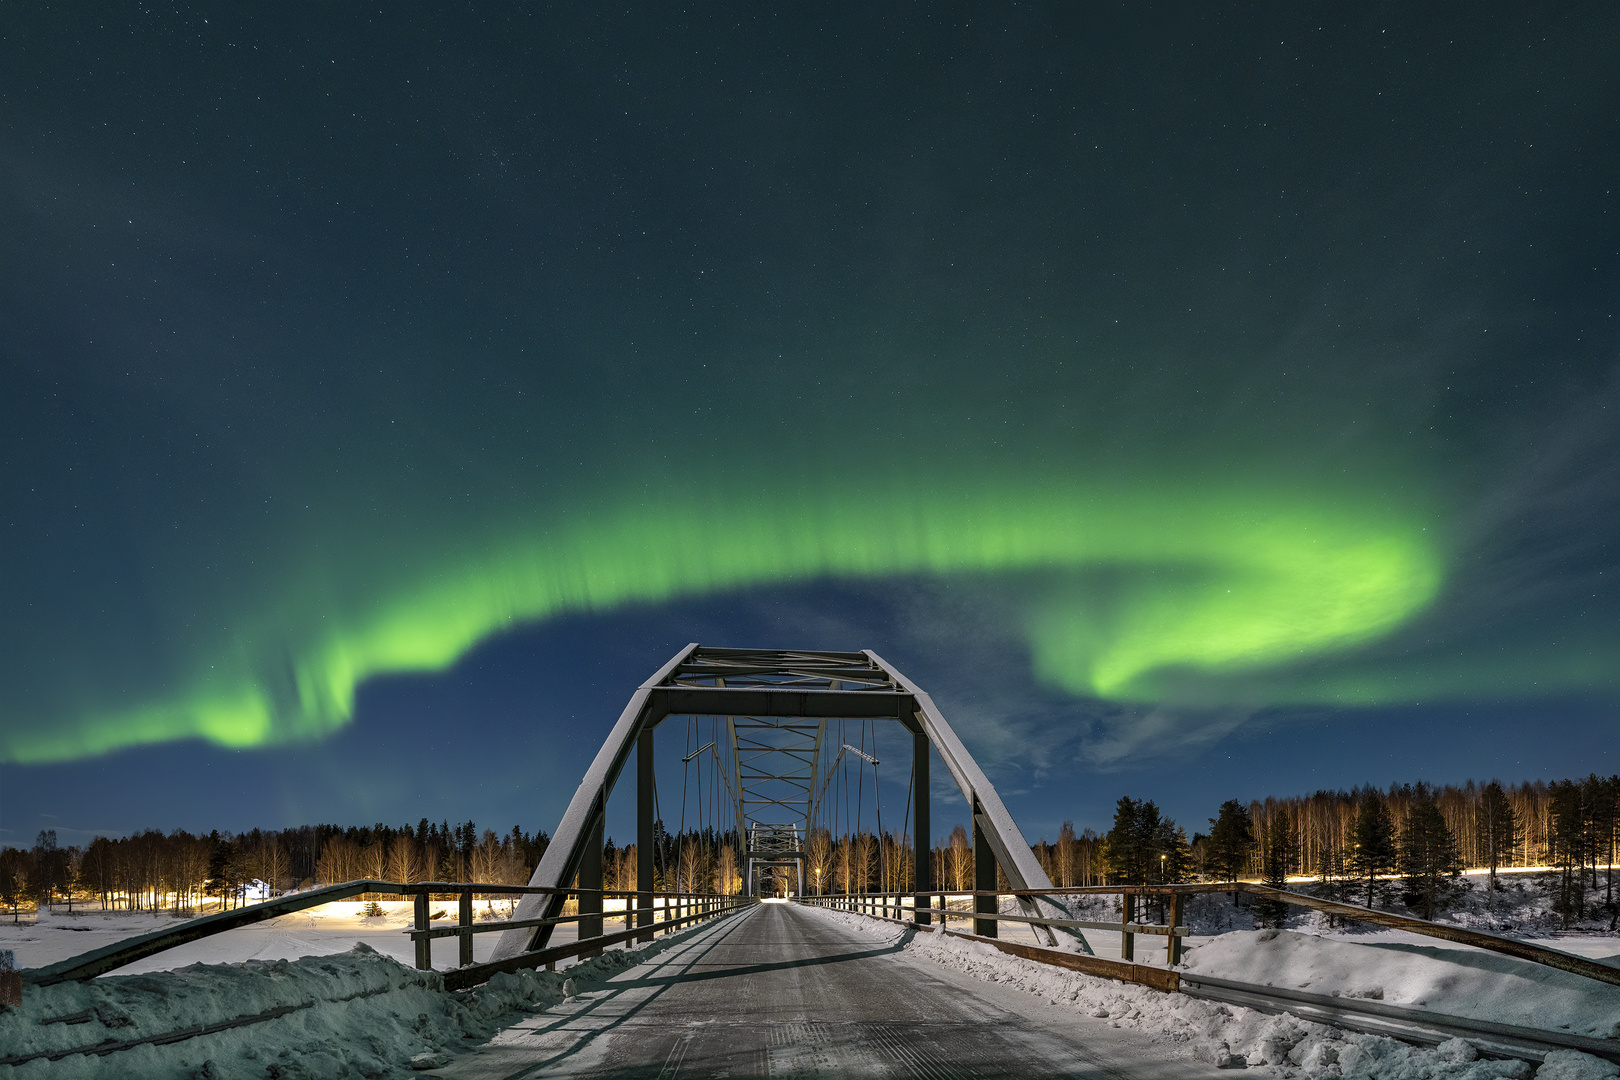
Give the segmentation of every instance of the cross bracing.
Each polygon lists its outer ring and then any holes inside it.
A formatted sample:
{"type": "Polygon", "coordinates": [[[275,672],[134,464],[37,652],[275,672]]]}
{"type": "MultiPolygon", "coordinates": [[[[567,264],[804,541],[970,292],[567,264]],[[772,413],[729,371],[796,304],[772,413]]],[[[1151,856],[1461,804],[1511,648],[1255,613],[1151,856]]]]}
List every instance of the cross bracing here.
{"type": "MultiPolygon", "coordinates": [[[[765,870],[779,889],[781,866],[796,872],[787,888],[802,888],[805,839],[818,819],[818,803],[836,769],[879,765],[877,755],[844,740],[842,721],[894,721],[911,734],[911,796],[906,815],[919,840],[911,846],[913,887],[919,894],[932,889],[929,759],[937,754],[966,801],[973,821],[975,888],[988,894],[996,890],[998,866],[1014,889],[1039,893],[1053,887],[989,781],[928,695],[875,653],[712,648],[693,644],[680,652],[637,689],[587,771],[530,883],[559,889],[578,879],[581,890],[600,889],[603,827],[607,798],[634,749],[637,757],[637,923],[651,933],[653,918],[655,810],[654,760],[656,728],[670,717],[723,718],[723,732],[681,760],[688,762],[707,751],[721,764],[745,872],[744,889],[757,892],[765,870]]],[[[550,924],[506,932],[495,952],[499,959],[546,946],[550,924]]],[[[1070,915],[1061,899],[1037,895],[1016,900],[1026,917],[1063,920],[1070,915]]],[[[550,920],[561,910],[561,897],[535,895],[520,903],[516,919],[550,920]]],[[[995,919],[975,920],[978,932],[995,935],[995,919]]],[[[977,899],[982,914],[994,912],[993,895],[977,899]]],[[[1065,931],[1085,953],[1091,951],[1078,931],[1065,931]]],[[[1042,925],[1041,933],[1055,945],[1054,931],[1042,925]]]]}

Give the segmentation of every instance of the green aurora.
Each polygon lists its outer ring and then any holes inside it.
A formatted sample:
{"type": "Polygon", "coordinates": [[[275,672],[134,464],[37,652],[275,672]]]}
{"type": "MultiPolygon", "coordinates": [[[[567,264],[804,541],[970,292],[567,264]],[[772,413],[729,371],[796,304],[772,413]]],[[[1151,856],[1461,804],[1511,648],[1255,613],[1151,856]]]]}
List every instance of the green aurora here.
{"type": "Polygon", "coordinates": [[[161,698],[130,709],[94,711],[76,723],[8,726],[2,751],[8,760],[32,763],[68,759],[146,743],[197,736],[237,748],[320,736],[350,719],[359,683],[383,673],[441,670],[494,631],[548,616],[817,577],[1042,573],[1065,583],[1027,604],[1027,640],[1039,677],[1074,694],[1126,701],[1155,701],[1167,695],[1158,676],[1181,668],[1216,677],[1332,653],[1387,633],[1430,603],[1442,583],[1441,559],[1423,519],[1380,512],[1366,500],[1313,498],[1300,492],[1161,486],[1152,492],[1052,486],[957,491],[924,500],[903,489],[857,499],[805,494],[782,500],[647,502],[584,515],[395,587],[341,612],[312,603],[197,651],[198,668],[161,698]],[[265,678],[283,656],[291,689],[265,678]]]}

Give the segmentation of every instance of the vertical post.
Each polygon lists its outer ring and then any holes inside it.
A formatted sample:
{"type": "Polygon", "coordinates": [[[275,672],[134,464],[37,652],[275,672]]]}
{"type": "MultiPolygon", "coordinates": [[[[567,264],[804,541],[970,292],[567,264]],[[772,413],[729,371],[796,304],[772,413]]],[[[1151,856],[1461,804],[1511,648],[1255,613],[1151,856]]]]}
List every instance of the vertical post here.
{"type": "MultiPolygon", "coordinates": [[[[599,809],[586,833],[585,846],[581,856],[578,874],[578,910],[581,917],[578,923],[578,938],[599,937],[603,935],[603,900],[601,891],[603,884],[603,849],[605,816],[599,809]]],[[[580,954],[582,958],[599,955],[600,950],[580,954]]]]}
{"type": "MultiPolygon", "coordinates": [[[[425,933],[429,928],[429,898],[426,891],[420,891],[415,894],[414,909],[414,926],[417,931],[425,933]]],[[[431,970],[431,939],[424,936],[415,940],[415,967],[420,970],[431,970]]]]}
{"type": "MultiPolygon", "coordinates": [[[[975,916],[994,915],[998,912],[997,879],[997,866],[993,850],[984,832],[982,811],[975,797],[971,810],[974,821],[974,872],[976,893],[986,893],[990,895],[976,895],[974,899],[975,916]]],[[[993,918],[976,917],[974,921],[974,934],[992,938],[997,936],[997,921],[993,918]]]]}
{"type": "Polygon", "coordinates": [[[654,863],[654,729],[648,724],[639,734],[637,748],[637,831],[638,841],[636,906],[637,910],[637,926],[645,930],[636,940],[642,943],[652,942],[654,921],[653,894],[655,886],[654,863]]]}
{"type": "Polygon", "coordinates": [[[459,897],[458,924],[461,929],[459,937],[459,965],[464,967],[473,963],[473,939],[472,935],[473,913],[473,894],[471,889],[461,889],[459,897]]]}
{"type": "Polygon", "coordinates": [[[916,824],[914,839],[914,918],[919,925],[931,925],[931,915],[924,907],[932,901],[922,894],[933,891],[930,809],[929,768],[930,743],[927,734],[920,730],[913,733],[913,774],[912,781],[914,802],[913,813],[916,824]]]}
{"type": "Polygon", "coordinates": [[[1173,893],[1170,900],[1168,922],[1171,933],[1168,938],[1166,962],[1168,966],[1175,967],[1181,962],[1182,946],[1182,939],[1176,936],[1174,932],[1175,928],[1180,925],[1182,917],[1183,896],[1179,893],[1173,893]]]}
{"type": "Polygon", "coordinates": [[[1122,895],[1122,924],[1121,933],[1122,937],[1121,956],[1123,960],[1134,961],[1134,934],[1125,930],[1124,927],[1135,922],[1136,898],[1134,894],[1127,892],[1122,895]]]}

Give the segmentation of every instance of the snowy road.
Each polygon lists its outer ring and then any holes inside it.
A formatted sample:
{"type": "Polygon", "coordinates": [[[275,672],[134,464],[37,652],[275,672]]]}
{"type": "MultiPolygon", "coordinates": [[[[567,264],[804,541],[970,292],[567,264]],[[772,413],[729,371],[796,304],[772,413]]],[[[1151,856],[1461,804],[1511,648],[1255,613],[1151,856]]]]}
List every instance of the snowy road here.
{"type": "Polygon", "coordinates": [[[468,1080],[515,1080],[532,1077],[906,1077],[1070,1077],[1168,1079],[1223,1076],[1211,1066],[1172,1057],[1140,1037],[1050,1006],[1034,995],[976,979],[865,939],[836,922],[792,905],[766,904],[715,928],[500,1034],[496,1039],[434,1074],[468,1080]]]}

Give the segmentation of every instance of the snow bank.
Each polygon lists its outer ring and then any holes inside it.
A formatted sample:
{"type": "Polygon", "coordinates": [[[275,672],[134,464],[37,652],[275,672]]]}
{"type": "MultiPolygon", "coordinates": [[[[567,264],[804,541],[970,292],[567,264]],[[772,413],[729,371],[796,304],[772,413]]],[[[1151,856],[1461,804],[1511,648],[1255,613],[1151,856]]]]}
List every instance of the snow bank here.
{"type": "MultiPolygon", "coordinates": [[[[1144,1039],[1222,1068],[1261,1068],[1259,1075],[1320,1080],[1485,1080],[1503,1078],[1550,1080],[1607,1080],[1620,1074],[1609,1062],[1572,1051],[1553,1053],[1539,1070],[1522,1061],[1482,1060],[1467,1040],[1453,1039],[1432,1048],[1414,1047],[1389,1038],[1345,1031],[1282,1014],[1274,1015],[1085,975],[1003,954],[988,944],[919,931],[905,947],[908,954],[1037,995],[1048,1003],[1118,1027],[1138,1031],[1144,1039]]],[[[902,931],[857,915],[811,907],[811,911],[876,940],[894,942],[902,931]]],[[[1218,953],[1210,953],[1205,972],[1213,975],[1218,953]]]]}
{"type": "Polygon", "coordinates": [[[1275,930],[1228,933],[1188,951],[1185,963],[1187,970],[1227,979],[1328,995],[1364,998],[1473,1018],[1601,1038],[1620,1038],[1620,988],[1551,968],[1480,950],[1443,944],[1419,945],[1387,941],[1365,943],[1275,930]]]}
{"type": "Polygon", "coordinates": [[[0,1080],[97,1080],[132,1077],[154,1080],[253,1078],[257,1080],[322,1080],[411,1076],[414,1070],[444,1064],[450,1055],[483,1041],[523,1013],[556,1004],[573,993],[573,985],[608,978],[682,938],[676,934],[636,951],[614,950],[561,972],[528,971],[497,975],[482,987],[459,993],[444,992],[439,974],[409,968],[359,942],[349,953],[300,959],[206,965],[25,989],[22,1007],[0,1011],[0,1059],[96,1046],[110,1040],[121,1044],[157,1040],[107,1054],[73,1053],[54,1061],[42,1057],[17,1065],[0,1065],[0,1080]],[[164,1043],[164,1038],[215,1025],[224,1029],[164,1043]]]}

